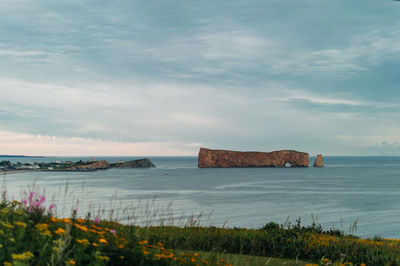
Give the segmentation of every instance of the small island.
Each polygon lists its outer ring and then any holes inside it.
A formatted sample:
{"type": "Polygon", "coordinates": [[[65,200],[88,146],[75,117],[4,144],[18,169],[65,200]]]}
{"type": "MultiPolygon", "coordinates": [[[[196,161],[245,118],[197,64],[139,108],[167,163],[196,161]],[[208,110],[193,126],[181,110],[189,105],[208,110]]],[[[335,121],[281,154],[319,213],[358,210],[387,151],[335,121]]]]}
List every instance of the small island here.
{"type": "Polygon", "coordinates": [[[31,163],[11,162],[7,160],[0,161],[0,172],[6,172],[10,171],[14,172],[23,171],[75,171],[90,171],[105,170],[113,168],[143,168],[156,167],[149,159],[145,158],[144,159],[134,160],[129,161],[125,162],[121,161],[114,163],[110,163],[105,160],[98,161],[94,159],[87,161],[83,161],[81,160],[77,162],[67,161],[63,162],[59,161],[51,162],[31,163]]]}

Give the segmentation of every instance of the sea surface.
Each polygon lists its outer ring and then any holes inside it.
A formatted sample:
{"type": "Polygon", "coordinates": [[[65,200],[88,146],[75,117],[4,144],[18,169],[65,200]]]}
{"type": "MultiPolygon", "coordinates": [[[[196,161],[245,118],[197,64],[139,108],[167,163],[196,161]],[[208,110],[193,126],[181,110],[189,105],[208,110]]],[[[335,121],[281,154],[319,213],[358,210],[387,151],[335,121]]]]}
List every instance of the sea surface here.
{"type": "MultiPolygon", "coordinates": [[[[338,229],[365,237],[380,236],[390,238],[400,238],[400,157],[324,157],[326,168],[220,168],[198,169],[196,157],[148,157],[158,168],[140,169],[114,169],[92,172],[32,172],[8,174],[3,178],[9,198],[21,200],[25,191],[36,189],[47,196],[47,204],[54,202],[57,206],[57,215],[69,215],[74,208],[81,217],[91,212],[91,217],[98,216],[105,218],[111,217],[122,222],[145,224],[173,223],[179,225],[190,222],[219,226],[258,228],[271,221],[281,224],[290,223],[294,224],[299,217],[304,225],[310,225],[313,221],[322,225],[324,229],[338,229]]],[[[0,159],[23,162],[64,161],[70,160],[74,161],[90,159],[82,157],[4,158],[0,159]]],[[[142,157],[96,157],[97,160],[115,161],[137,159],[142,157]]],[[[309,158],[312,163],[314,158],[309,158]]]]}

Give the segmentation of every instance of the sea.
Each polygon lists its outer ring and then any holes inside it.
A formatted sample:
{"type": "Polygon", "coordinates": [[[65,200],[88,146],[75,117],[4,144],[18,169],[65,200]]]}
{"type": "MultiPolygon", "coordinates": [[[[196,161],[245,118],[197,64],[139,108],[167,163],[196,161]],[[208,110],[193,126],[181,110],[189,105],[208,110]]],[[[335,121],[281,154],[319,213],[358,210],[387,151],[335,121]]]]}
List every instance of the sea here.
{"type": "MultiPolygon", "coordinates": [[[[56,204],[55,214],[59,216],[70,216],[73,209],[81,216],[99,217],[103,219],[113,219],[123,223],[147,225],[173,224],[179,226],[190,225],[259,228],[270,222],[286,225],[295,224],[300,220],[303,225],[319,224],[325,229],[336,229],[363,237],[400,238],[400,157],[349,157],[328,156],[324,158],[325,168],[197,168],[197,157],[147,157],[158,167],[154,168],[126,169],[114,169],[91,172],[30,172],[7,174],[2,177],[2,190],[7,192],[8,199],[22,200],[31,191],[35,191],[46,196],[46,204],[56,204]]],[[[74,161],[93,159],[88,157],[23,157],[1,158],[0,160],[27,162],[74,161]]],[[[139,159],[144,157],[97,157],[96,159],[112,162],[139,159]]],[[[311,156],[310,163],[315,159],[311,156]]]]}

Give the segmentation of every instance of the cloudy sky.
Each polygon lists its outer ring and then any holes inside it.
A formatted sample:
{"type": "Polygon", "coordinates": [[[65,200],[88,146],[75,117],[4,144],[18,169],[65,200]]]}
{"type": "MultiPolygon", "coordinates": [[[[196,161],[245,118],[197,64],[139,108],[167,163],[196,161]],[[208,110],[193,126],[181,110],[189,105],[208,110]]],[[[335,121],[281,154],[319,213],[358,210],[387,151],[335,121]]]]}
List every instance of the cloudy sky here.
{"type": "Polygon", "coordinates": [[[310,0],[199,1],[73,0],[1,0],[0,6],[0,154],[61,155],[196,155],[200,146],[212,148],[267,151],[282,149],[296,149],[314,154],[339,155],[400,155],[400,2],[385,0],[338,0],[332,1],[310,0]]]}

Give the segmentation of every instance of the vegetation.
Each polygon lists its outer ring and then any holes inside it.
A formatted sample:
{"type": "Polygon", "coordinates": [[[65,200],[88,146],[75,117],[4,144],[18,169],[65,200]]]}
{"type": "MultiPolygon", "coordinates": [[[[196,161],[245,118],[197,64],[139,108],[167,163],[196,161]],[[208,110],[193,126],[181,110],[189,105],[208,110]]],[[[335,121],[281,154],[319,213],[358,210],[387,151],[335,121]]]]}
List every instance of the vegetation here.
{"type": "MultiPolygon", "coordinates": [[[[74,213],[71,218],[55,218],[52,214],[53,204],[47,210],[44,206],[45,197],[32,191],[28,197],[19,202],[15,201],[11,202],[4,199],[0,204],[0,261],[5,265],[206,265],[210,263],[201,259],[198,253],[177,252],[165,248],[162,242],[152,243],[146,240],[140,240],[135,232],[135,227],[108,221],[101,221],[96,216],[93,220],[87,219],[76,218],[74,213]]],[[[215,263],[221,265],[229,265],[223,259],[215,263]]]]}
{"type": "Polygon", "coordinates": [[[46,197],[36,192],[30,192],[19,202],[6,200],[4,192],[0,207],[0,261],[5,265],[232,265],[225,261],[240,265],[334,265],[400,265],[400,239],[365,239],[345,234],[337,230],[324,231],[319,225],[302,226],[299,219],[295,225],[282,226],[272,222],[259,229],[202,227],[196,221],[185,227],[167,226],[150,226],[142,227],[122,224],[93,217],[89,213],[85,219],[77,217],[75,211],[70,218],[58,218],[53,215],[54,203],[45,208],[46,197]]]}

